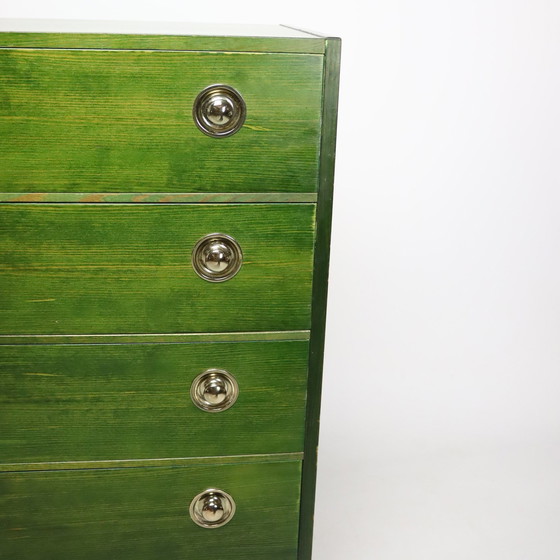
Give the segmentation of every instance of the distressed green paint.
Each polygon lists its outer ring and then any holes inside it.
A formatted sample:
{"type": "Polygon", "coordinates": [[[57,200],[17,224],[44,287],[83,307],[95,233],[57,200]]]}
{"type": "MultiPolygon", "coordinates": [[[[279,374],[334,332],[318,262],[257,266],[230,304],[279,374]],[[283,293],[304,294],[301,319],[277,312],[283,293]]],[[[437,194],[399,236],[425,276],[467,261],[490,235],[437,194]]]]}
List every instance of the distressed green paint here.
{"type": "Polygon", "coordinates": [[[308,330],[295,331],[250,332],[220,333],[186,333],[159,335],[132,334],[112,335],[0,335],[0,345],[23,344],[27,345],[46,344],[116,344],[133,343],[137,344],[152,343],[166,344],[183,343],[218,342],[250,342],[302,340],[309,340],[310,334],[308,330]]]}
{"type": "Polygon", "coordinates": [[[0,202],[25,203],[135,203],[242,203],[315,203],[318,196],[314,193],[156,193],[25,193],[0,193],[0,202]]]}
{"type": "Polygon", "coordinates": [[[244,343],[69,345],[0,346],[0,463],[26,462],[116,460],[300,452],[303,448],[308,346],[307,341],[244,343]],[[192,403],[189,390],[195,377],[209,368],[225,369],[235,377],[240,387],[238,401],[229,409],[219,413],[203,412],[192,403]]]}
{"type": "Polygon", "coordinates": [[[201,332],[304,330],[309,328],[310,315],[315,206],[310,204],[236,205],[24,205],[6,204],[1,206],[0,241],[3,251],[0,267],[0,333],[5,334],[103,334],[134,333],[155,334],[201,332]],[[243,266],[234,278],[222,283],[210,283],[198,277],[191,267],[191,251],[198,239],[214,231],[229,234],[239,242],[244,254],[243,266]]]}
{"type": "Polygon", "coordinates": [[[97,560],[101,559],[140,560],[215,558],[222,560],[295,560],[297,552],[300,462],[211,466],[183,468],[141,468],[0,474],[0,557],[7,560],[97,560]],[[191,499],[208,488],[219,488],[233,496],[237,506],[236,514],[226,526],[211,530],[200,528],[190,520],[188,510],[191,499]]]}
{"type": "Polygon", "coordinates": [[[19,472],[97,469],[101,470],[108,469],[113,469],[147,467],[177,467],[209,465],[218,463],[223,464],[246,464],[274,462],[272,463],[300,461],[304,458],[302,452],[294,452],[292,453],[283,453],[227,456],[195,457],[171,458],[141,459],[113,460],[85,461],[57,461],[33,463],[10,463],[0,464],[0,472],[8,472],[15,473],[19,472]]]}
{"type": "Polygon", "coordinates": [[[30,49],[0,49],[0,190],[7,192],[167,192],[316,192],[319,160],[322,55],[218,53],[146,51],[105,51],[30,49]],[[218,82],[235,87],[247,103],[247,118],[242,130],[230,137],[217,139],[206,136],[193,123],[192,108],[195,98],[202,89],[218,82]]]}

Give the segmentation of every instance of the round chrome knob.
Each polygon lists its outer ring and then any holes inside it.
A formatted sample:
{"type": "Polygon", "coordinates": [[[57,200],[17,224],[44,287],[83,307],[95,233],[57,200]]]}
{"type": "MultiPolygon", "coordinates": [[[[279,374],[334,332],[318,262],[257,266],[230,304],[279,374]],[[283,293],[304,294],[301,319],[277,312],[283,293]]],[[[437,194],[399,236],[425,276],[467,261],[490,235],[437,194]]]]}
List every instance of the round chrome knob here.
{"type": "Polygon", "coordinates": [[[224,518],[225,514],[224,506],[222,500],[218,495],[211,493],[204,498],[201,508],[201,513],[202,517],[206,522],[214,524],[220,522],[224,518]]]}
{"type": "Polygon", "coordinates": [[[217,95],[206,104],[204,108],[206,119],[216,127],[225,127],[235,118],[236,108],[232,100],[228,97],[217,95]]]}
{"type": "Polygon", "coordinates": [[[191,502],[189,510],[191,518],[196,524],[202,527],[211,529],[223,526],[229,522],[235,514],[236,506],[232,497],[224,491],[216,489],[208,489],[195,497],[191,502]]]}
{"type": "Polygon", "coordinates": [[[211,282],[223,282],[233,277],[239,270],[242,264],[242,252],[238,243],[231,237],[227,235],[219,233],[214,233],[201,238],[196,244],[193,250],[192,257],[193,268],[200,277],[211,282]]]}
{"type": "Polygon", "coordinates": [[[196,377],[192,383],[190,392],[193,403],[202,410],[209,412],[219,412],[229,409],[236,401],[239,394],[239,387],[235,377],[225,370],[217,369],[209,369],[196,377]]]}
{"type": "Polygon", "coordinates": [[[220,84],[210,86],[201,91],[194,102],[193,111],[193,117],[196,124],[199,129],[206,134],[213,137],[223,137],[232,135],[240,129],[245,121],[246,113],[246,106],[242,97],[238,91],[229,86],[220,84]]]}
{"type": "Polygon", "coordinates": [[[232,252],[231,247],[219,240],[215,240],[206,245],[204,250],[203,259],[205,266],[214,273],[223,273],[231,263],[232,259],[232,252]]]}
{"type": "Polygon", "coordinates": [[[203,388],[203,395],[205,400],[210,403],[214,406],[219,405],[225,401],[227,397],[227,390],[225,381],[221,377],[217,377],[214,379],[210,379],[205,382],[203,388]]]}

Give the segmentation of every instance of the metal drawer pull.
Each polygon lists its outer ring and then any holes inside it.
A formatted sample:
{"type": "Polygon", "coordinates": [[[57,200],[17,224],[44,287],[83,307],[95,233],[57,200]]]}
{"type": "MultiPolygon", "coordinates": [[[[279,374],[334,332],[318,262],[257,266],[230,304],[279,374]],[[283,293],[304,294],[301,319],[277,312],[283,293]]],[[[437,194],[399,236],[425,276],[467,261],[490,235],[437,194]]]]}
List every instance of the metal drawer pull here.
{"type": "Polygon", "coordinates": [[[239,387],[235,377],[225,370],[217,369],[208,369],[196,377],[192,383],[190,392],[193,403],[199,408],[207,412],[219,412],[229,409],[236,401],[239,394],[239,387]]]}
{"type": "Polygon", "coordinates": [[[211,529],[221,527],[228,523],[233,517],[236,510],[236,506],[232,497],[224,491],[216,489],[208,489],[195,497],[191,502],[189,510],[191,519],[201,527],[211,529]]]}
{"type": "Polygon", "coordinates": [[[240,93],[232,87],[226,85],[218,84],[209,86],[200,92],[194,103],[193,110],[193,118],[198,128],[204,133],[213,137],[224,137],[229,136],[237,132],[242,126],[246,117],[246,105],[240,93]]]}
{"type": "Polygon", "coordinates": [[[222,282],[228,280],[237,274],[242,264],[243,255],[240,247],[236,240],[226,234],[218,233],[214,233],[205,236],[198,241],[195,246],[192,253],[192,262],[195,272],[202,278],[210,282],[222,282]]]}

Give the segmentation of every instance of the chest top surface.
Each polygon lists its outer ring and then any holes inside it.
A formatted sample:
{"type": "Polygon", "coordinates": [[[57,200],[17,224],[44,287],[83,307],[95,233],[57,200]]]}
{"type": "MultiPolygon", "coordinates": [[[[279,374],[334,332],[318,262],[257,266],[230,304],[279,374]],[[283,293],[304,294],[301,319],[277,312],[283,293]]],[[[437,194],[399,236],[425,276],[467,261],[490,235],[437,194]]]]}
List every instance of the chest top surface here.
{"type": "Polygon", "coordinates": [[[318,34],[283,25],[258,25],[189,23],[183,22],[95,21],[43,19],[0,19],[0,47],[57,48],[110,48],[232,51],[237,52],[294,52],[322,54],[326,37],[318,34]]]}

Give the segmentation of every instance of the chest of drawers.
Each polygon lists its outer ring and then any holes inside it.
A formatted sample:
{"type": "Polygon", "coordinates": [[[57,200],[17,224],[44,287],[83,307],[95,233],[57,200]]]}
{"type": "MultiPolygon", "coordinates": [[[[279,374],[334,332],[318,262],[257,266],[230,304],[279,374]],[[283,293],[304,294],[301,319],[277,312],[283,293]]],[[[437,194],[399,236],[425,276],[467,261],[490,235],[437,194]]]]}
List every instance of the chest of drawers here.
{"type": "Polygon", "coordinates": [[[0,558],[8,560],[177,559],[211,557],[223,560],[310,560],[329,252],[340,41],[283,27],[212,28],[131,24],[120,29],[109,24],[1,21],[0,26],[0,208],[0,558]]]}

